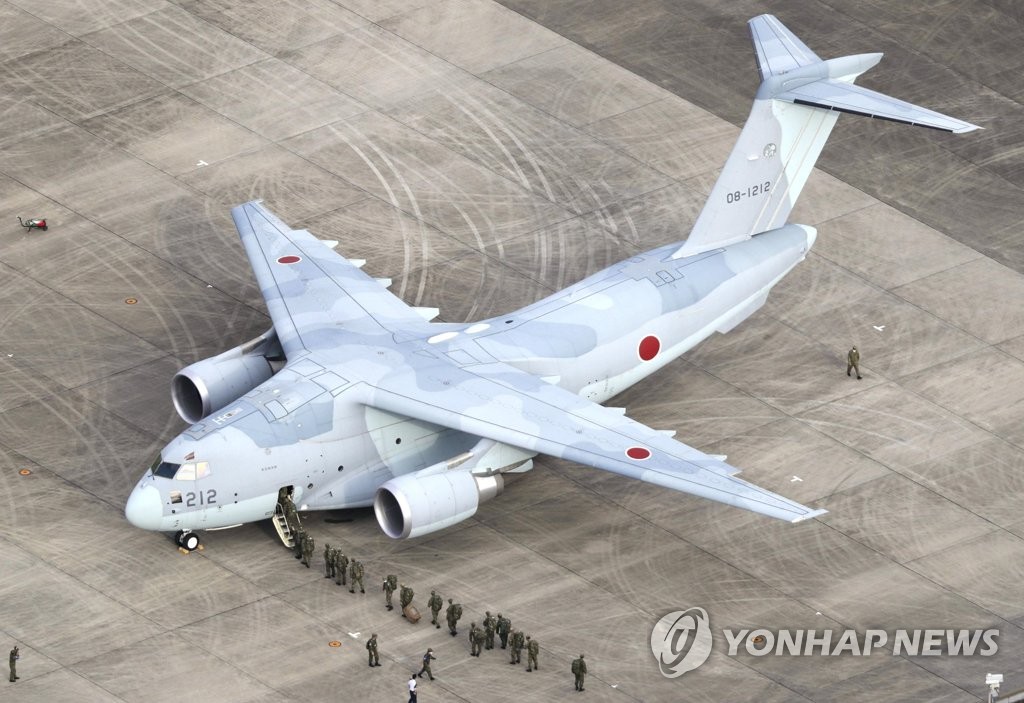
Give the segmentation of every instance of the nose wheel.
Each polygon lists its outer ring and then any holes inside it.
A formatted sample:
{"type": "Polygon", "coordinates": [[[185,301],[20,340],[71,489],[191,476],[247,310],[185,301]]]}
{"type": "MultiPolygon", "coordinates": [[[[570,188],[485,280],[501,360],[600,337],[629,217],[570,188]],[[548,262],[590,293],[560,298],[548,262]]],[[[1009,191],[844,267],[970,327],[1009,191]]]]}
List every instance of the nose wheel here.
{"type": "Polygon", "coordinates": [[[190,530],[179,530],[175,536],[175,543],[180,547],[190,552],[196,550],[200,544],[200,536],[190,530]]]}

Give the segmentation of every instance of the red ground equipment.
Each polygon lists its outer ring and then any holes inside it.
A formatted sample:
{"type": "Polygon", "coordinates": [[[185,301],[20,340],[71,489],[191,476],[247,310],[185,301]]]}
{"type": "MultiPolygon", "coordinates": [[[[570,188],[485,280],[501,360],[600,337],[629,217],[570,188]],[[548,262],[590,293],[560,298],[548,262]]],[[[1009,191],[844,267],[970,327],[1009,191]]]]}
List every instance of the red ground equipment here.
{"type": "Polygon", "coordinates": [[[27,229],[39,229],[43,231],[47,231],[48,227],[45,219],[34,218],[24,221],[19,215],[18,219],[21,226],[27,229]]]}

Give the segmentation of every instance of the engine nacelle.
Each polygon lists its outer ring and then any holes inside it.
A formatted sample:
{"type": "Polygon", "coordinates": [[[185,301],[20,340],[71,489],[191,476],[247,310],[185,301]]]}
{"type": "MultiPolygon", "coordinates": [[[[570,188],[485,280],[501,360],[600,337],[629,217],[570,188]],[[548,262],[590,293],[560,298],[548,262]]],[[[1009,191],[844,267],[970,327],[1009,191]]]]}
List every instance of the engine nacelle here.
{"type": "Polygon", "coordinates": [[[245,394],[274,375],[283,361],[283,354],[275,331],[271,329],[259,337],[220,354],[189,365],[177,373],[172,380],[172,399],[179,416],[188,423],[195,423],[245,394]]]}
{"type": "Polygon", "coordinates": [[[378,488],[374,502],[374,510],[381,528],[389,537],[400,539],[422,536],[453,525],[474,515],[479,505],[500,494],[505,486],[501,474],[487,476],[475,475],[463,469],[425,476],[405,475],[388,481],[378,488]]]}

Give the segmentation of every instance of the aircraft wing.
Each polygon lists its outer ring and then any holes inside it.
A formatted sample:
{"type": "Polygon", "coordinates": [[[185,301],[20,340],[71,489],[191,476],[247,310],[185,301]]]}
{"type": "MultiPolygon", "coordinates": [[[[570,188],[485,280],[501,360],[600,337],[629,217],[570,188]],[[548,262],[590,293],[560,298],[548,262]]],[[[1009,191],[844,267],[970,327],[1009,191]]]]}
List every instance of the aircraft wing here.
{"type": "Polygon", "coordinates": [[[292,230],[257,201],[232,208],[232,216],[285,353],[290,357],[296,352],[316,347],[319,342],[330,344],[330,331],[340,326],[353,331],[377,331],[415,322],[422,323],[425,316],[387,290],[382,283],[361,271],[359,265],[340,256],[327,244],[304,230],[292,230]]]}
{"type": "Polygon", "coordinates": [[[681,491],[792,522],[805,520],[828,512],[807,507],[732,476],[739,471],[729,465],[627,417],[618,411],[592,402],[531,375],[501,363],[458,366],[443,361],[429,362],[424,360],[411,367],[398,368],[374,384],[366,403],[375,407],[533,451],[559,457],[668,488],[681,491]]]}

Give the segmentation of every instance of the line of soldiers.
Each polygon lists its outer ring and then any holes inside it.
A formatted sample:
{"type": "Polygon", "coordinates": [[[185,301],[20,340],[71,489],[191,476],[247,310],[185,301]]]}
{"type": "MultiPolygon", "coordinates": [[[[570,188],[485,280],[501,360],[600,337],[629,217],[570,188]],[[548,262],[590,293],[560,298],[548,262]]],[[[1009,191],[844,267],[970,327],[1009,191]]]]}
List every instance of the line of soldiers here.
{"type": "MultiPolygon", "coordinates": [[[[364,568],[360,561],[347,557],[341,549],[325,543],[323,555],[326,578],[334,579],[337,585],[342,586],[350,584],[349,592],[354,594],[357,584],[361,593],[365,593],[363,582],[364,568]]],[[[309,568],[316,548],[315,539],[305,531],[300,522],[297,510],[290,495],[283,488],[278,499],[293,539],[294,558],[301,559],[302,564],[309,568]]]]}
{"type": "MultiPolygon", "coordinates": [[[[498,613],[496,618],[487,610],[481,627],[472,622],[468,635],[471,647],[471,656],[479,657],[482,650],[494,649],[495,634],[500,640],[502,649],[510,648],[510,665],[520,664],[523,649],[527,651],[527,672],[538,669],[539,642],[523,632],[512,628],[510,619],[498,613]]],[[[361,562],[347,557],[340,548],[334,548],[328,542],[323,551],[325,578],[334,578],[337,585],[346,585],[346,573],[350,584],[350,593],[354,593],[357,583],[361,593],[365,593],[363,585],[364,568],[361,562]]],[[[284,513],[290,527],[294,525],[295,557],[309,568],[316,542],[301,526],[295,506],[288,495],[281,494],[284,513]]],[[[402,617],[406,617],[406,608],[413,602],[414,590],[398,580],[397,574],[387,574],[382,583],[386,610],[393,610],[393,594],[398,589],[402,617]]],[[[450,636],[457,636],[457,624],[463,613],[462,605],[449,598],[445,614],[450,636]]],[[[443,598],[432,589],[428,603],[432,616],[431,624],[440,629],[438,618],[444,603],[443,598]]],[[[583,691],[583,680],[587,671],[582,653],[579,658],[573,661],[571,669],[575,679],[576,690],[583,691]]],[[[380,666],[377,638],[375,632],[367,642],[368,662],[370,668],[380,666]]],[[[420,677],[425,673],[434,681],[429,662],[437,659],[429,648],[422,658],[422,669],[413,676],[420,677]]]]}

